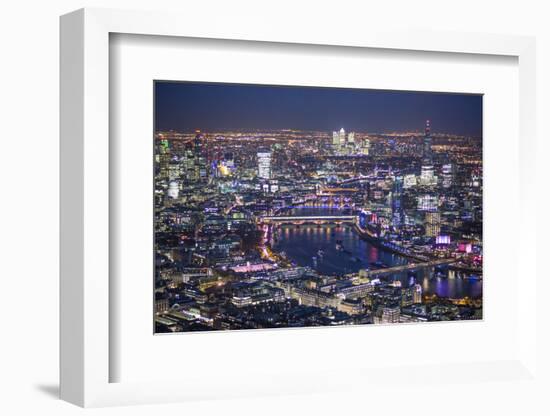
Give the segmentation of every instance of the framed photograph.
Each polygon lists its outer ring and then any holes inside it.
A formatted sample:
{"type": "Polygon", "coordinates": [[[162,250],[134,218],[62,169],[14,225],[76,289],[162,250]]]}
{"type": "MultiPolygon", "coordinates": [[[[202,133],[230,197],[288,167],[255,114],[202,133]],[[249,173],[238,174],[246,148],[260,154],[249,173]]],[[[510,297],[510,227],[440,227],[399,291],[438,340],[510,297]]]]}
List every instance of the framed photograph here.
{"type": "Polygon", "coordinates": [[[450,399],[449,384],[469,385],[489,401],[509,388],[519,401],[543,387],[537,368],[536,269],[531,253],[537,225],[531,209],[536,193],[530,180],[535,164],[535,40],[526,37],[352,29],[328,34],[320,27],[279,29],[269,26],[236,35],[229,24],[210,29],[173,14],[86,9],[61,17],[61,398],[84,407],[284,394],[337,393],[351,395],[368,390],[373,408],[384,409],[384,401],[396,393],[403,397],[402,410],[414,413],[405,403],[425,387],[437,392],[438,404],[450,399]]]}

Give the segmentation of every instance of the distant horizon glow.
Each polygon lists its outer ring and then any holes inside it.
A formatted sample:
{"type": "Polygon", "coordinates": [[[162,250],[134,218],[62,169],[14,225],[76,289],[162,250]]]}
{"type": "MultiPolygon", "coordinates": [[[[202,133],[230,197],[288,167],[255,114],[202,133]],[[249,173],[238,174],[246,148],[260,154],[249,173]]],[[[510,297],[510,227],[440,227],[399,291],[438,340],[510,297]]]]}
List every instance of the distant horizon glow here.
{"type": "Polygon", "coordinates": [[[238,84],[156,81],[154,85],[155,103],[155,131],[171,131],[190,132],[198,130],[211,132],[233,130],[286,130],[333,131],[341,130],[386,134],[412,132],[423,132],[425,121],[430,120],[433,134],[450,134],[482,138],[482,95],[432,92],[416,92],[383,90],[238,84]]]}

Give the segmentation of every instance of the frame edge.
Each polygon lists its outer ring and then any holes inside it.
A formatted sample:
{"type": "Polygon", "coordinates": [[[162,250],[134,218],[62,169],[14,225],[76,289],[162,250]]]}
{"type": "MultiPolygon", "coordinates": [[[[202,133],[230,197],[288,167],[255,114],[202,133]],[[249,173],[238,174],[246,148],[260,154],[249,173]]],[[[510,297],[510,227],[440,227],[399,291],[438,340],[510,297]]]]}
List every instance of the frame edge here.
{"type": "Polygon", "coordinates": [[[60,399],[80,406],[84,405],[84,237],[84,168],[84,49],[84,10],[81,9],[60,17],[60,176],[59,180],[60,190],[60,265],[60,399]]]}

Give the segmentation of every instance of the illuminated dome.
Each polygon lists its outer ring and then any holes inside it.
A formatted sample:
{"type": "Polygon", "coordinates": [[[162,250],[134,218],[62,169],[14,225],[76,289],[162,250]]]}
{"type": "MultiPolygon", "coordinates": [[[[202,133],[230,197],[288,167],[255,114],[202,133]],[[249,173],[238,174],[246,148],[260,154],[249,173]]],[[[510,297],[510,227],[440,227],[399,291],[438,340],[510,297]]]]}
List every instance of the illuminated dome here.
{"type": "Polygon", "coordinates": [[[173,181],[169,183],[168,192],[167,191],[168,197],[169,197],[173,199],[177,199],[179,195],[179,186],[178,182],[174,181],[173,181]]]}

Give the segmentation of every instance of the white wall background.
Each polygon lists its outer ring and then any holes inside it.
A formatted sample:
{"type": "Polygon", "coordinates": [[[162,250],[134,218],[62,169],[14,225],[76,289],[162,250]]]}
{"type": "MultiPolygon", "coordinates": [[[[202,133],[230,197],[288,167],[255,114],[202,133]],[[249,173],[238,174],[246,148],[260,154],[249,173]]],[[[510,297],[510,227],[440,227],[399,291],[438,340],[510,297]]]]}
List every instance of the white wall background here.
{"type": "MultiPolygon", "coordinates": [[[[367,25],[386,21],[408,27],[429,27],[440,30],[536,35],[538,44],[538,88],[539,174],[537,178],[541,190],[539,212],[547,217],[548,173],[543,169],[547,165],[549,148],[545,126],[550,110],[550,39],[549,12],[545,1],[465,0],[454,2],[424,0],[362,1],[242,1],[200,1],[186,2],[182,0],[73,0],[12,0],[3,2],[0,12],[0,36],[2,59],[0,63],[0,179],[1,183],[0,216],[1,340],[0,345],[0,413],[8,415],[27,414],[76,414],[83,410],[57,400],[58,366],[58,63],[58,16],[81,7],[103,7],[177,10],[189,13],[188,19],[202,19],[205,25],[212,24],[209,17],[246,15],[256,22],[271,20],[281,22],[281,28],[309,20],[336,31],[339,25],[367,25]]],[[[194,414],[278,414],[319,413],[323,414],[370,413],[368,392],[363,396],[343,399],[338,394],[328,397],[290,397],[169,405],[93,410],[100,414],[149,414],[156,411],[194,414]]],[[[501,402],[485,403],[469,391],[470,400],[449,404],[448,409],[431,409],[448,414],[464,414],[487,406],[495,415],[504,410],[536,414],[530,403],[519,403],[504,394],[501,402]]],[[[548,233],[548,223],[540,222],[539,257],[544,258],[543,236],[548,233]]],[[[549,284],[544,282],[538,293],[549,293],[549,284]]],[[[422,406],[429,403],[429,391],[423,401],[410,406],[422,406]]],[[[390,405],[385,414],[392,414],[390,405]]]]}

